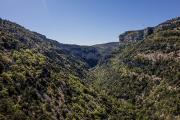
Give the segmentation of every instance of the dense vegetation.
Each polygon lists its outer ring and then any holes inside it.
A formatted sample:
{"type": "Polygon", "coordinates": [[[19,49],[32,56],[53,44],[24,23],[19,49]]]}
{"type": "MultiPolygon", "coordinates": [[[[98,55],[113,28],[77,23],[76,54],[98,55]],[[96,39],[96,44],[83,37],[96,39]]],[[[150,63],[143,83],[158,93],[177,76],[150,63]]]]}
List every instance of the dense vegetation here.
{"type": "Polygon", "coordinates": [[[45,120],[60,120],[64,119],[71,120],[75,119],[80,120],[108,119],[117,120],[161,120],[180,119],[180,87],[179,83],[180,77],[180,18],[176,18],[165,22],[157,26],[150,29],[150,33],[143,29],[143,35],[137,35],[142,33],[136,32],[133,34],[128,32],[122,36],[127,39],[121,44],[123,38],[121,37],[120,47],[118,43],[112,43],[89,46],[68,45],[59,43],[53,40],[48,39],[44,36],[35,32],[30,31],[17,24],[13,23],[9,21],[0,19],[0,120],[45,120]],[[137,41],[138,37],[143,38],[137,41]],[[135,38],[134,40],[129,38],[135,38]]]}
{"type": "Polygon", "coordinates": [[[145,40],[133,43],[129,43],[122,45],[119,50],[115,52],[111,58],[106,63],[95,68],[90,74],[91,78],[91,82],[94,87],[100,91],[105,91],[108,95],[112,95],[118,99],[125,101],[132,105],[135,108],[133,112],[135,116],[134,115],[134,119],[161,120],[176,120],[180,119],[180,86],[179,82],[180,78],[180,18],[176,18],[168,21],[159,25],[155,27],[154,32],[145,39],[145,40]]]}
{"type": "Polygon", "coordinates": [[[0,120],[7,120],[11,119],[15,120],[36,119],[41,120],[48,119],[46,120],[56,119],[54,120],[63,119],[105,119],[110,118],[112,114],[117,113],[116,110],[111,101],[111,99],[105,100],[107,99],[103,94],[101,95],[81,81],[86,75],[89,66],[87,62],[72,54],[67,52],[57,45],[57,42],[48,39],[44,36],[34,32],[32,32],[12,22],[0,19],[0,24],[0,120]]]}

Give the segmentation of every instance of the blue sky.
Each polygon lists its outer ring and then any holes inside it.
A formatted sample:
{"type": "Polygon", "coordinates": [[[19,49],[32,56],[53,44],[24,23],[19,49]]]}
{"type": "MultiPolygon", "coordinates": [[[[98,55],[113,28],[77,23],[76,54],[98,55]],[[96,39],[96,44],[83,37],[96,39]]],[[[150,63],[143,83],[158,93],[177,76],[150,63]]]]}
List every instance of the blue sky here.
{"type": "Polygon", "coordinates": [[[35,31],[45,35],[49,38],[56,40],[62,43],[88,45],[103,43],[114,41],[118,41],[118,35],[123,32],[128,30],[132,30],[141,29],[145,27],[152,26],[156,25],[168,19],[180,16],[180,0],[0,0],[0,17],[6,19],[13,21],[33,31],[35,31]]]}

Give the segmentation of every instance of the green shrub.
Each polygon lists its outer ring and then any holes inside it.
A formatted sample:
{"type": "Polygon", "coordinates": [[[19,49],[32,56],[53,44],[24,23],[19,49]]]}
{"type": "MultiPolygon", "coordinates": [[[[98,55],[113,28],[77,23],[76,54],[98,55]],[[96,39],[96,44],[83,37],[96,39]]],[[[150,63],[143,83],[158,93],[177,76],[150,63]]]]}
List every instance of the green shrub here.
{"type": "Polygon", "coordinates": [[[3,80],[4,81],[8,83],[11,83],[12,82],[12,78],[10,77],[13,75],[3,72],[1,75],[1,76],[3,80]]]}
{"type": "Polygon", "coordinates": [[[14,113],[12,117],[12,120],[27,120],[28,119],[25,113],[19,110],[15,112],[14,113]]]}

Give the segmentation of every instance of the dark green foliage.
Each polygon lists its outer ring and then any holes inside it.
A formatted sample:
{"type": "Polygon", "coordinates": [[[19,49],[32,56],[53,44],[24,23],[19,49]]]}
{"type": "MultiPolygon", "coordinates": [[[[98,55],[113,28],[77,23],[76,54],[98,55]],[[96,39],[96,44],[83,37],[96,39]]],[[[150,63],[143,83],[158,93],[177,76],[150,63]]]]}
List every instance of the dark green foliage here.
{"type": "Polygon", "coordinates": [[[4,70],[4,65],[1,61],[0,64],[0,75],[4,70]]]}

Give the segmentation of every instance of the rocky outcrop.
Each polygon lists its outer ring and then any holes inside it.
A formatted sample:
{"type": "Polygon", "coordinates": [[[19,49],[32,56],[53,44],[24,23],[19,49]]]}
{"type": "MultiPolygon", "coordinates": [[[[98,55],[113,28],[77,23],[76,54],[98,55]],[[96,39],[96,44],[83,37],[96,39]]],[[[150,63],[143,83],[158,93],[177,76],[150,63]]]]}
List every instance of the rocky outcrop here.
{"type": "Polygon", "coordinates": [[[123,43],[134,42],[143,40],[153,33],[154,33],[164,30],[180,30],[180,17],[175,17],[177,18],[174,18],[170,20],[168,20],[154,27],[148,27],[142,30],[128,31],[120,35],[119,34],[119,39],[120,43],[123,43]]]}
{"type": "Polygon", "coordinates": [[[153,27],[147,27],[146,29],[133,31],[128,31],[120,35],[119,38],[120,43],[134,42],[139,41],[144,39],[149,35],[153,33],[154,29],[153,27]]]}
{"type": "Polygon", "coordinates": [[[180,30],[180,17],[177,17],[170,20],[166,20],[168,21],[162,23],[155,27],[155,32],[158,32],[164,30],[180,30]]]}

